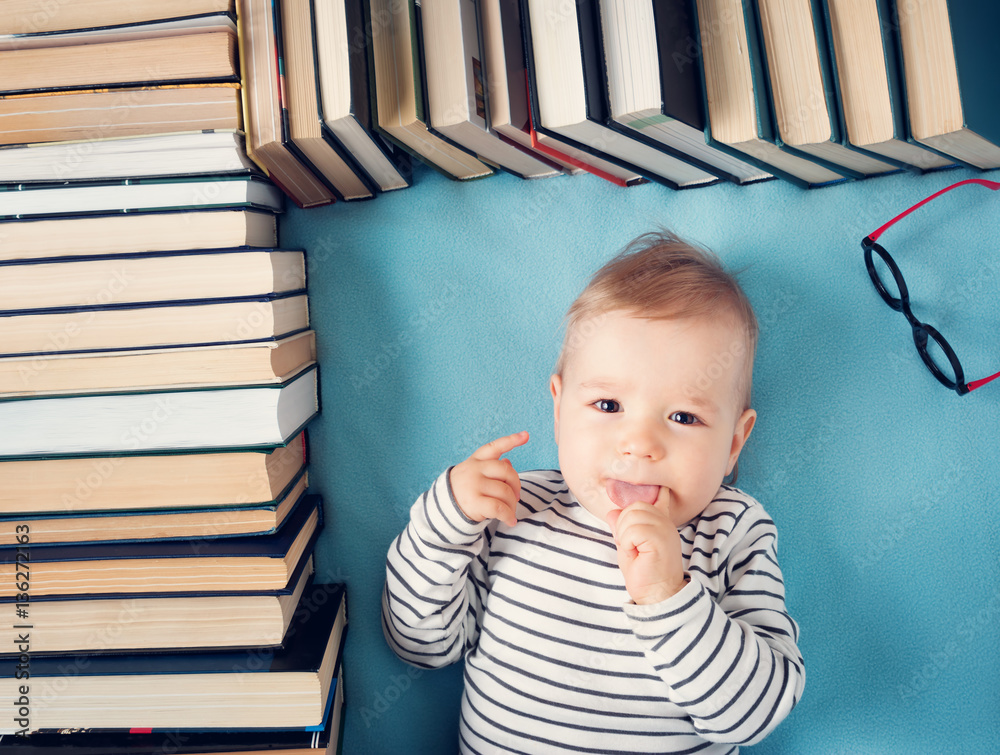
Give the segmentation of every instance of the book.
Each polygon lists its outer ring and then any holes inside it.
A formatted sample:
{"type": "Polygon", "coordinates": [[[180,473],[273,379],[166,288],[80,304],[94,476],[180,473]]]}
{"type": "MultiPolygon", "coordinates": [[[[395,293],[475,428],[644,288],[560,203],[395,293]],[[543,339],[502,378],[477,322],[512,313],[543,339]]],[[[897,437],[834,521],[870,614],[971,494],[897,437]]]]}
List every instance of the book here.
{"type": "Polygon", "coordinates": [[[153,390],[177,387],[205,387],[223,385],[244,385],[282,382],[316,360],[315,332],[309,330],[277,340],[257,343],[233,343],[210,346],[81,353],[56,353],[23,357],[0,357],[0,397],[81,392],[111,392],[124,389],[153,390]]]}
{"type": "MultiPolygon", "coordinates": [[[[41,656],[30,659],[30,698],[36,701],[18,732],[55,731],[66,729],[130,730],[148,729],[155,733],[167,729],[189,730],[224,729],[323,729],[335,693],[337,669],[348,619],[343,586],[315,585],[303,597],[292,618],[285,644],[280,649],[260,648],[183,653],[90,654],[77,657],[41,656]],[[58,680],[59,694],[51,694],[58,680]],[[75,672],[66,674],[67,663],[75,672]]],[[[0,689],[17,701],[23,681],[14,678],[16,664],[4,664],[9,667],[0,681],[0,689]]]]}
{"type": "Polygon", "coordinates": [[[557,164],[570,174],[589,173],[623,187],[643,184],[647,181],[636,173],[583,151],[553,136],[541,133],[534,129],[531,88],[526,63],[520,0],[484,0],[482,7],[484,42],[489,58],[502,55],[503,60],[487,66],[487,74],[491,94],[498,103],[498,107],[491,117],[491,125],[502,137],[542,155],[557,164]]]}
{"type": "Polygon", "coordinates": [[[696,4],[695,20],[701,53],[701,68],[706,114],[706,138],[709,144],[804,188],[828,186],[850,180],[849,176],[783,149],[777,135],[760,46],[759,34],[750,0],[694,0],[696,4]]]}
{"type": "Polygon", "coordinates": [[[465,149],[482,160],[524,179],[557,176],[562,172],[548,160],[544,162],[500,139],[490,130],[491,94],[486,84],[487,67],[481,40],[476,0],[421,0],[418,6],[425,55],[423,60],[431,129],[452,143],[465,149]]]}
{"type": "Polygon", "coordinates": [[[273,504],[237,505],[206,509],[193,508],[157,510],[123,510],[107,512],[36,515],[23,513],[0,518],[0,546],[16,545],[18,534],[29,527],[32,547],[55,544],[154,541],[270,534],[276,531],[301,498],[308,484],[308,477],[304,467],[273,504]]]}
{"type": "Polygon", "coordinates": [[[969,166],[984,170],[1000,167],[1000,119],[996,104],[992,51],[995,41],[992,33],[1000,24],[1000,7],[995,3],[973,3],[944,0],[923,0],[896,6],[899,38],[903,64],[906,107],[912,140],[969,166]]]}
{"type": "Polygon", "coordinates": [[[372,199],[376,190],[374,182],[356,164],[338,142],[328,137],[322,126],[321,110],[317,88],[316,53],[310,6],[311,0],[275,0],[279,64],[284,72],[286,87],[290,145],[313,171],[331,187],[340,200],[372,199]]]}
{"type": "Polygon", "coordinates": [[[344,664],[341,658],[334,672],[335,680],[332,702],[322,731],[277,729],[271,730],[186,732],[168,731],[153,733],[135,731],[111,733],[99,732],[37,733],[25,736],[0,735],[0,747],[10,755],[152,755],[206,755],[210,753],[225,753],[229,755],[251,755],[263,752],[273,755],[335,755],[342,752],[344,707],[344,664]]]}
{"type": "Polygon", "coordinates": [[[773,174],[706,144],[702,96],[697,63],[692,57],[695,35],[690,6],[685,3],[656,0],[600,0],[601,43],[607,70],[606,93],[610,126],[732,182],[740,184],[770,179],[773,174]]]}
{"type": "Polygon", "coordinates": [[[830,70],[838,103],[842,131],[851,145],[912,170],[924,171],[955,167],[956,163],[915,142],[909,141],[898,49],[890,0],[825,0],[824,18],[829,48],[832,52],[830,70]]]}
{"type": "Polygon", "coordinates": [[[421,34],[417,31],[415,0],[371,0],[367,6],[366,27],[371,29],[370,49],[371,53],[370,69],[373,78],[375,121],[380,132],[408,153],[447,176],[459,180],[481,178],[494,174],[492,169],[471,155],[429,131],[424,85],[421,79],[421,34]]]}
{"type": "Polygon", "coordinates": [[[391,191],[411,186],[412,168],[409,154],[377,135],[373,116],[369,54],[370,37],[365,28],[365,0],[347,0],[343,2],[311,2],[321,118],[324,132],[348,151],[381,191],[391,191]]]}
{"type": "Polygon", "coordinates": [[[574,163],[542,152],[532,147],[527,87],[520,19],[520,0],[483,0],[479,6],[479,16],[486,75],[486,87],[490,104],[490,129],[505,141],[525,150],[539,159],[549,161],[568,174],[579,174],[585,171],[574,163]]]}
{"type": "Polygon", "coordinates": [[[532,148],[542,153],[547,157],[561,164],[568,164],[577,171],[589,173],[621,187],[637,186],[649,182],[645,178],[632,170],[624,168],[617,164],[609,162],[548,134],[543,134],[535,129],[533,119],[529,117],[528,131],[532,148]]]}
{"type": "Polygon", "coordinates": [[[236,29],[231,7],[224,11],[167,18],[151,19],[125,24],[106,24],[93,15],[82,26],[61,30],[37,31],[0,35],[0,50],[8,51],[63,48],[84,45],[97,45],[112,42],[147,40],[186,35],[196,35],[212,32],[235,33],[236,29]]]}
{"type": "MultiPolygon", "coordinates": [[[[276,647],[281,645],[296,606],[305,590],[312,586],[313,556],[309,555],[284,591],[270,593],[266,592],[204,596],[87,596],[69,597],[55,596],[30,600],[28,615],[31,625],[31,653],[33,658],[40,654],[179,650],[227,647],[276,647]]],[[[16,648],[17,631],[12,627],[7,629],[6,648],[16,648]]]]}
{"type": "Polygon", "coordinates": [[[520,11],[520,0],[483,0],[480,6],[484,48],[487,59],[486,73],[488,90],[493,106],[490,113],[490,127],[504,139],[556,164],[565,172],[572,175],[588,172],[621,186],[637,185],[646,182],[641,176],[575,148],[553,137],[539,133],[533,128],[520,11]]]}
{"type": "Polygon", "coordinates": [[[602,92],[605,73],[601,59],[596,0],[576,0],[568,3],[561,0],[522,0],[522,12],[528,77],[532,91],[533,125],[536,130],[564,140],[576,147],[645,177],[676,189],[709,185],[718,181],[718,177],[607,126],[607,106],[602,92]]]}
{"type": "Polygon", "coordinates": [[[108,27],[232,11],[233,0],[162,0],[156,3],[122,3],[118,0],[79,0],[54,6],[47,0],[5,0],[4,14],[0,22],[0,34],[35,34],[93,27],[95,18],[108,27]]]}
{"type": "Polygon", "coordinates": [[[57,217],[149,211],[175,211],[184,209],[247,208],[279,213],[284,209],[283,194],[269,182],[256,175],[242,176],[209,176],[189,179],[125,179],[112,183],[83,183],[54,186],[43,184],[11,185],[0,186],[0,220],[28,218],[57,217]]]}
{"type": "MultiPolygon", "coordinates": [[[[2,223],[3,242],[0,246],[0,261],[39,259],[191,249],[216,249],[238,247],[274,247],[277,242],[276,220],[274,214],[250,210],[213,209],[175,212],[123,214],[108,216],[82,216],[47,219],[41,218],[2,223]]],[[[203,197],[207,203],[211,201],[214,192],[207,184],[203,197]]]]}
{"type": "Polygon", "coordinates": [[[855,178],[898,172],[899,167],[851,145],[840,133],[827,47],[822,26],[822,11],[818,0],[757,0],[758,18],[765,55],[764,60],[770,86],[778,138],[788,150],[855,178]]]}
{"type": "Polygon", "coordinates": [[[243,133],[234,131],[198,131],[191,132],[67,142],[52,142],[0,147],[0,184],[51,183],[149,177],[190,176],[213,174],[249,174],[261,172],[246,156],[243,133]]]}
{"type": "Polygon", "coordinates": [[[130,393],[11,397],[0,400],[0,426],[7,428],[6,439],[0,439],[0,458],[29,458],[33,457],[140,453],[153,451],[220,450],[268,448],[289,443],[318,412],[318,370],[314,364],[283,383],[252,386],[219,387],[130,393]]]}
{"type": "MultiPolygon", "coordinates": [[[[196,595],[234,591],[277,590],[285,587],[298,566],[308,557],[324,521],[320,496],[308,495],[274,534],[224,538],[138,543],[69,544],[40,547],[0,546],[0,573],[7,577],[10,586],[0,586],[0,596],[25,603],[19,595],[27,591],[17,589],[16,571],[28,572],[30,603],[43,596],[52,596],[182,594],[196,595]]],[[[23,530],[20,534],[30,542],[30,532],[23,530]]]]}
{"type": "Polygon", "coordinates": [[[165,25],[161,22],[101,30],[73,31],[38,35],[16,36],[0,40],[0,94],[54,91],[99,87],[114,87],[140,84],[172,84],[199,81],[238,81],[236,26],[227,13],[186,19],[181,30],[178,23],[165,25]]]}
{"type": "Polygon", "coordinates": [[[242,85],[244,126],[247,133],[247,151],[250,158],[263,168],[271,179],[300,207],[310,207],[328,204],[335,200],[334,194],[308,167],[303,164],[289,147],[284,105],[283,82],[278,68],[277,39],[274,12],[271,0],[236,0],[242,85]]]}
{"type": "Polygon", "coordinates": [[[41,458],[0,462],[0,476],[5,482],[0,488],[0,511],[3,515],[132,511],[174,508],[217,508],[227,506],[274,506],[299,475],[305,464],[306,441],[304,433],[286,445],[264,450],[123,455],[95,457],[41,458]]]}
{"type": "Polygon", "coordinates": [[[92,305],[54,310],[18,312],[0,311],[0,346],[4,351],[0,356],[33,356],[59,352],[76,353],[134,349],[150,349],[174,346],[199,346],[260,341],[276,341],[309,328],[307,301],[305,294],[292,293],[229,300],[141,303],[118,306],[92,305]]]}
{"type": "Polygon", "coordinates": [[[306,287],[305,257],[302,251],[259,249],[197,252],[149,253],[134,255],[119,255],[83,260],[67,258],[57,261],[29,261],[0,265],[0,299],[3,303],[3,314],[93,306],[108,306],[160,302],[188,302],[304,292],[306,287]]]}
{"type": "Polygon", "coordinates": [[[198,85],[154,86],[108,90],[57,92],[40,96],[11,97],[0,99],[0,145],[89,140],[204,130],[234,131],[242,128],[239,91],[234,84],[207,83],[198,85]]]}

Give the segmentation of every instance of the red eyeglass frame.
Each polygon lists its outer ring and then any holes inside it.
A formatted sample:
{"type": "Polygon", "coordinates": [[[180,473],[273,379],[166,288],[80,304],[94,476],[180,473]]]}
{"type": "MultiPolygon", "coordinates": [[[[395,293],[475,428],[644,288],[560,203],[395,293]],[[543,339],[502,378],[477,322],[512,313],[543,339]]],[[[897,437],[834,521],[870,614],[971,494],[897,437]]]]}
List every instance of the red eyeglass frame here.
{"type": "Polygon", "coordinates": [[[890,220],[862,240],[862,247],[865,251],[867,269],[878,293],[891,308],[904,314],[914,330],[914,337],[918,352],[932,374],[947,387],[963,395],[1000,377],[1000,372],[988,377],[966,383],[960,363],[947,341],[930,325],[917,321],[910,311],[907,288],[900,272],[893,259],[883,247],[876,243],[881,234],[894,224],[930,201],[951,190],[966,184],[978,184],[995,191],[1000,189],[1000,183],[983,179],[966,179],[946,187],[922,200],[890,220]],[[929,336],[937,342],[948,356],[956,375],[956,381],[950,381],[927,355],[926,344],[929,336]],[[873,267],[871,256],[872,251],[877,252],[893,273],[900,292],[900,297],[893,297],[887,290],[873,267]]]}

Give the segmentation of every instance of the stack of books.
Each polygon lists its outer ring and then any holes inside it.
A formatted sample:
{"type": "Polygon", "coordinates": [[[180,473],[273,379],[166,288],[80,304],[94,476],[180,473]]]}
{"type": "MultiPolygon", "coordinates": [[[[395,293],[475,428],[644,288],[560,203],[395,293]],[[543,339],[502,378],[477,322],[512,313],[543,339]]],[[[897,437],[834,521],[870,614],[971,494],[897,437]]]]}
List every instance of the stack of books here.
{"type": "Polygon", "coordinates": [[[13,752],[149,752],[328,751],[337,750],[343,703],[342,650],[347,618],[344,585],[316,583],[312,554],[323,525],[323,500],[308,489],[306,426],[320,411],[315,336],[309,325],[305,253],[277,248],[277,219],[284,197],[246,154],[237,84],[237,30],[231,6],[212,0],[189,0],[132,6],[90,0],[46,13],[32,2],[2,19],[11,35],[0,41],[0,109],[32,114],[21,126],[10,126],[0,151],[0,424],[0,612],[8,612],[0,658],[0,688],[14,703],[15,715],[0,725],[0,745],[13,752]],[[208,111],[228,111],[228,127],[201,118],[201,97],[208,111]],[[175,128],[169,114],[176,111],[186,120],[175,128]],[[112,26],[104,11],[123,13],[112,26]],[[68,112],[83,121],[60,123],[68,112]]]}

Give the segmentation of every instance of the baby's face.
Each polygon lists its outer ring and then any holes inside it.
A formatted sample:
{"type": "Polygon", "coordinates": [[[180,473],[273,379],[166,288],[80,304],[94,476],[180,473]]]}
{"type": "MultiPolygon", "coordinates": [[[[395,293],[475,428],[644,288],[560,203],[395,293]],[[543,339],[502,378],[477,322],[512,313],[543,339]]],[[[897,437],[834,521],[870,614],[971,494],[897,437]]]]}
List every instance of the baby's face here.
{"type": "Polygon", "coordinates": [[[727,319],[694,318],[675,320],[650,320],[615,310],[579,324],[561,376],[551,378],[560,467],[571,491],[586,509],[604,522],[608,512],[640,500],[668,509],[672,522],[679,527],[701,512],[712,500],[725,475],[731,471],[756,419],[753,410],[743,410],[738,388],[747,353],[742,337],[727,319]]]}

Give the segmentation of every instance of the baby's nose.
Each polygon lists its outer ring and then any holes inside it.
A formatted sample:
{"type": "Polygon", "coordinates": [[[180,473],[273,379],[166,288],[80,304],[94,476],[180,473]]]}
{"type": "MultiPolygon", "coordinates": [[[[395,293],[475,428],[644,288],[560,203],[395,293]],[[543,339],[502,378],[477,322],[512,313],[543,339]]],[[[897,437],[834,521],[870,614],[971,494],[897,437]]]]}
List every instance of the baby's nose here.
{"type": "Polygon", "coordinates": [[[665,452],[665,446],[659,432],[649,422],[635,422],[624,428],[619,437],[617,446],[618,454],[647,459],[655,461],[663,457],[665,452]]]}

